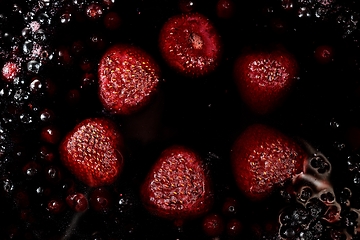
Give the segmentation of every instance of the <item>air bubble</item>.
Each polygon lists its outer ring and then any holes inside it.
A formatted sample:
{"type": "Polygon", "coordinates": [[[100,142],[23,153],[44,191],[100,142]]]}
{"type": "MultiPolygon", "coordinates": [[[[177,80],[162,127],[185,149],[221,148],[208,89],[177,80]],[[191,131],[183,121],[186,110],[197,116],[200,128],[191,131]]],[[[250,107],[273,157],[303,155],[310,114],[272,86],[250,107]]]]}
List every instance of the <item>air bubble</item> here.
{"type": "Polygon", "coordinates": [[[282,229],[281,233],[282,237],[288,238],[292,238],[295,237],[296,233],[294,229],[290,227],[286,227],[285,229],[282,229]]]}
{"type": "Polygon", "coordinates": [[[301,191],[301,192],[298,197],[300,201],[305,202],[310,199],[310,198],[312,194],[312,190],[308,187],[304,187],[301,191]]]}
{"type": "Polygon", "coordinates": [[[34,60],[30,61],[29,61],[27,65],[27,70],[30,72],[34,73],[38,73],[40,69],[41,64],[37,61],[34,60]]]}
{"type": "Polygon", "coordinates": [[[25,15],[24,20],[28,22],[29,22],[33,20],[35,16],[35,13],[33,12],[29,12],[25,15]]]}
{"type": "Polygon", "coordinates": [[[326,203],[333,203],[335,199],[332,193],[328,192],[326,193],[321,194],[320,198],[321,200],[322,201],[326,203]]]}
{"type": "Polygon", "coordinates": [[[35,79],[30,83],[30,90],[31,92],[35,92],[39,91],[42,87],[42,83],[39,81],[41,80],[35,79]]]}
{"type": "Polygon", "coordinates": [[[72,16],[71,13],[63,13],[60,17],[60,22],[63,24],[68,24],[71,20],[72,16]]]}
{"type": "Polygon", "coordinates": [[[51,23],[51,18],[45,13],[41,13],[40,15],[39,13],[38,19],[39,23],[43,25],[50,25],[51,23]]]}
{"type": "Polygon", "coordinates": [[[291,0],[282,0],[282,1],[281,5],[284,10],[289,10],[293,9],[293,1],[291,0]]]}
{"type": "Polygon", "coordinates": [[[39,42],[42,42],[46,40],[46,35],[44,30],[42,29],[40,29],[36,31],[34,35],[34,39],[39,42]]]}
{"type": "Polygon", "coordinates": [[[29,38],[31,34],[31,29],[27,28],[24,28],[22,31],[22,36],[25,38],[29,38]]]}
{"type": "Polygon", "coordinates": [[[310,162],[311,166],[316,169],[318,173],[323,174],[329,171],[330,169],[330,167],[328,163],[323,159],[319,157],[317,157],[310,160],[310,162]]]}
{"type": "Polygon", "coordinates": [[[309,9],[306,7],[301,7],[298,11],[298,17],[303,18],[307,18],[311,17],[311,13],[309,9]]]}
{"type": "Polygon", "coordinates": [[[23,45],[23,53],[27,55],[30,55],[32,52],[34,43],[33,45],[33,42],[31,40],[27,40],[23,45]]]}
{"type": "Polygon", "coordinates": [[[22,113],[24,114],[21,114],[19,118],[20,118],[21,123],[26,124],[31,124],[33,121],[31,116],[27,113],[22,113]]]}
{"type": "Polygon", "coordinates": [[[334,119],[333,118],[330,122],[330,127],[334,129],[336,129],[340,127],[340,124],[334,119]]]}
{"type": "Polygon", "coordinates": [[[5,179],[2,181],[3,189],[6,193],[9,193],[13,191],[14,190],[14,186],[13,182],[9,179],[5,179]]]}

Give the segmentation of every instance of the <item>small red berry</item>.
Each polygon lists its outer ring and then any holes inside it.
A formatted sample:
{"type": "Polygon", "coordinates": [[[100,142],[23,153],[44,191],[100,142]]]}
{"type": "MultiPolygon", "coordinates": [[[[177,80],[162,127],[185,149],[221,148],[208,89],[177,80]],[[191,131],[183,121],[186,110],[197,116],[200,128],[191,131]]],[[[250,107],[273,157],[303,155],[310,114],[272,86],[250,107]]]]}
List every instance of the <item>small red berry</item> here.
{"type": "Polygon", "coordinates": [[[232,17],[234,13],[234,8],[235,8],[234,4],[232,0],[219,0],[217,4],[217,15],[219,18],[223,18],[227,19],[232,17]]]}
{"type": "Polygon", "coordinates": [[[219,62],[221,54],[221,47],[220,38],[216,30],[208,18],[198,13],[188,13],[170,18],[164,25],[161,30],[159,40],[160,50],[163,57],[169,65],[177,71],[185,75],[192,77],[202,76],[211,72],[216,68],[219,62]]]}
{"type": "Polygon", "coordinates": [[[118,13],[114,12],[108,12],[104,18],[104,24],[107,29],[111,30],[115,30],[119,28],[121,24],[121,19],[118,13]]]}
{"type": "Polygon", "coordinates": [[[241,231],[242,233],[243,225],[239,220],[235,219],[231,219],[227,224],[226,227],[226,231],[228,235],[234,237],[240,235],[241,231]]]}
{"type": "Polygon", "coordinates": [[[116,45],[107,50],[100,61],[98,72],[99,78],[99,93],[100,99],[105,109],[115,114],[130,114],[138,110],[147,104],[157,90],[160,77],[160,70],[158,66],[151,56],[139,48],[129,45],[116,45]]]}
{"type": "Polygon", "coordinates": [[[54,126],[46,126],[48,127],[44,127],[41,132],[41,139],[46,142],[53,144],[57,144],[60,139],[60,134],[58,129],[54,126]]]}
{"type": "Polygon", "coordinates": [[[333,59],[333,55],[334,55],[332,47],[327,45],[321,45],[316,48],[314,54],[316,59],[319,63],[324,64],[330,63],[333,59]]]}
{"type": "Polygon", "coordinates": [[[224,225],[223,220],[219,215],[215,214],[210,214],[205,217],[203,221],[203,230],[207,236],[214,237],[221,235],[224,230],[224,225]]]}
{"type": "Polygon", "coordinates": [[[70,132],[66,136],[60,146],[60,156],[63,163],[75,176],[90,187],[94,187],[111,184],[118,178],[123,166],[123,158],[121,152],[123,144],[122,137],[118,131],[116,125],[109,120],[98,118],[91,119],[87,119],[81,122],[70,132]]]}
{"type": "Polygon", "coordinates": [[[110,194],[108,190],[104,188],[96,188],[91,194],[90,199],[90,203],[93,209],[100,212],[106,212],[110,207],[112,203],[112,199],[110,194]]]}
{"type": "Polygon", "coordinates": [[[88,208],[88,201],[85,195],[81,193],[72,193],[74,194],[69,194],[66,198],[66,202],[71,209],[77,212],[83,212],[87,210],[88,208]]]}
{"type": "Polygon", "coordinates": [[[63,201],[57,199],[53,199],[49,201],[47,205],[47,210],[52,213],[55,214],[61,213],[64,209],[65,205],[64,205],[63,201]]]}
{"type": "Polygon", "coordinates": [[[179,0],[179,5],[180,11],[184,13],[188,13],[194,11],[196,4],[193,0],[179,0]]]}
{"type": "Polygon", "coordinates": [[[90,4],[87,8],[86,11],[87,16],[91,19],[97,19],[101,17],[103,13],[103,10],[99,4],[94,3],[90,4]]]}

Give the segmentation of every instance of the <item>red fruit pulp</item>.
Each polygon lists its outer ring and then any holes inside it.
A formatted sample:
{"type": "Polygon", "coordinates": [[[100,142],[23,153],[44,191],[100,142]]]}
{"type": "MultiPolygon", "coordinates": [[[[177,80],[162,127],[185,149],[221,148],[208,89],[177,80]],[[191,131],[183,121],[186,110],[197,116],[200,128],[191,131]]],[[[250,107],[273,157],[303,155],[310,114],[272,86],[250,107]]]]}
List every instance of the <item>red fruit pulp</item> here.
{"type": "Polygon", "coordinates": [[[139,48],[127,45],[116,45],[107,50],[100,61],[98,72],[99,78],[99,97],[105,109],[115,114],[130,114],[138,110],[146,104],[147,104],[156,91],[159,82],[160,74],[159,68],[151,56],[139,48]]]}
{"type": "Polygon", "coordinates": [[[75,176],[90,187],[94,187],[112,184],[117,178],[122,170],[123,162],[121,151],[123,144],[122,138],[116,127],[111,121],[106,119],[95,118],[93,119],[87,119],[81,122],[69,133],[67,135],[60,145],[60,156],[63,163],[75,176]]]}
{"type": "Polygon", "coordinates": [[[200,157],[191,150],[181,146],[173,146],[163,151],[160,157],[149,173],[142,187],[141,194],[144,205],[150,212],[161,217],[176,220],[181,220],[200,215],[208,211],[212,203],[212,196],[209,178],[206,173],[200,157]]]}
{"type": "Polygon", "coordinates": [[[162,28],[159,39],[160,50],[165,60],[172,68],[185,75],[192,77],[196,77],[204,75],[212,71],[217,67],[221,54],[221,45],[219,36],[211,22],[204,16],[198,13],[190,13],[176,16],[169,19],[162,28]]]}
{"type": "Polygon", "coordinates": [[[254,124],[246,129],[235,142],[232,148],[231,158],[234,176],[238,186],[248,197],[254,200],[262,200],[272,192],[276,186],[295,176],[296,174],[301,172],[303,168],[303,163],[307,156],[300,146],[286,136],[276,130],[264,125],[258,124],[254,124]]]}
{"type": "Polygon", "coordinates": [[[266,114],[278,107],[289,91],[294,82],[297,72],[297,64],[294,58],[287,52],[283,50],[278,51],[254,53],[246,55],[240,57],[235,64],[235,78],[239,91],[244,102],[255,112],[262,114],[266,114]]]}

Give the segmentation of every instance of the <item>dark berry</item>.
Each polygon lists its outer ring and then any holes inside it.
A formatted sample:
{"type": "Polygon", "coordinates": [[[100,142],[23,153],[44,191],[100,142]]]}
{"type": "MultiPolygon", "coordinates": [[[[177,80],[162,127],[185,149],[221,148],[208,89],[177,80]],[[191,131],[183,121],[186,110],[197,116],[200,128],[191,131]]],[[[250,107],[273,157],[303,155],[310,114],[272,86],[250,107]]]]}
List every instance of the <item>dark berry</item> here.
{"type": "Polygon", "coordinates": [[[233,16],[234,12],[234,8],[235,8],[234,4],[232,0],[219,0],[217,3],[217,16],[220,18],[230,18],[233,16]]]}
{"type": "Polygon", "coordinates": [[[118,13],[114,12],[110,12],[106,14],[104,18],[104,25],[107,29],[111,30],[115,30],[119,28],[121,24],[121,19],[118,13]]]}
{"type": "Polygon", "coordinates": [[[88,209],[88,201],[86,197],[86,196],[81,193],[73,193],[75,194],[71,194],[66,197],[66,202],[70,208],[77,212],[82,212],[88,209]]]}
{"type": "Polygon", "coordinates": [[[93,209],[100,212],[107,212],[111,206],[112,204],[112,198],[108,190],[104,188],[98,188],[94,190],[93,190],[90,196],[90,204],[93,209]]]}
{"type": "Polygon", "coordinates": [[[230,219],[232,220],[229,220],[226,226],[226,231],[228,235],[234,237],[240,235],[243,229],[243,225],[239,220],[235,219],[230,219]]]}
{"type": "Polygon", "coordinates": [[[205,233],[207,235],[211,237],[219,236],[223,231],[224,229],[224,225],[223,220],[219,215],[215,214],[210,214],[205,217],[203,221],[203,230],[205,233]]]}
{"type": "Polygon", "coordinates": [[[58,129],[54,126],[46,126],[48,127],[44,127],[41,132],[41,139],[46,142],[53,144],[55,144],[59,142],[60,138],[60,134],[58,129]]]}

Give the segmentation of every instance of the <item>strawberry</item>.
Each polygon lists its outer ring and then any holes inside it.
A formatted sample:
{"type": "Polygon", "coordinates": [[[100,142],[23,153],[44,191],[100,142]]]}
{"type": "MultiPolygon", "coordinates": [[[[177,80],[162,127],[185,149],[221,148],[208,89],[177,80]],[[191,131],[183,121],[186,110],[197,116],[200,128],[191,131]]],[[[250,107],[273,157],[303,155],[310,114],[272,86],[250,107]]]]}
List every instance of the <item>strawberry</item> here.
{"type": "Polygon", "coordinates": [[[121,149],[123,145],[122,137],[114,124],[110,120],[99,118],[94,118],[90,119],[87,119],[81,122],[70,132],[67,135],[60,145],[60,156],[63,164],[80,180],[91,187],[95,187],[112,184],[120,174],[123,166],[123,158],[121,153],[121,149]]]}
{"type": "Polygon", "coordinates": [[[243,100],[248,106],[250,109],[259,114],[267,114],[279,106],[288,93],[295,80],[297,72],[297,64],[292,55],[284,50],[277,50],[272,52],[261,52],[249,54],[240,57],[236,62],[234,72],[236,84],[243,100]]]}
{"type": "Polygon", "coordinates": [[[99,97],[105,109],[115,114],[125,114],[123,115],[134,113],[147,104],[156,91],[160,77],[160,70],[153,58],[140,48],[128,45],[119,44],[111,47],[105,53],[100,61],[98,70],[99,84],[99,97]]]}
{"type": "Polygon", "coordinates": [[[213,196],[210,185],[210,180],[207,174],[204,166],[199,156],[191,150],[181,146],[173,146],[163,151],[161,155],[150,171],[142,186],[141,191],[142,200],[146,208],[153,214],[164,218],[181,221],[188,218],[198,216],[208,211],[212,204],[213,196]]]}
{"type": "Polygon", "coordinates": [[[265,125],[255,124],[248,127],[239,137],[235,142],[231,151],[231,160],[234,176],[238,186],[242,190],[245,195],[254,200],[261,200],[270,195],[276,186],[295,176],[296,174],[301,172],[303,167],[303,163],[307,156],[300,146],[292,140],[278,131],[265,125]]]}
{"type": "Polygon", "coordinates": [[[221,47],[220,38],[216,30],[210,21],[204,16],[198,13],[187,13],[170,18],[163,26],[160,33],[159,40],[160,50],[165,61],[174,69],[180,73],[190,77],[197,77],[202,76],[211,72],[217,67],[221,54],[221,47]]]}

